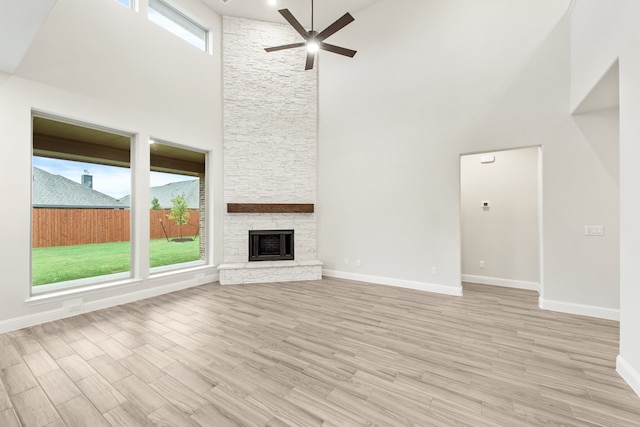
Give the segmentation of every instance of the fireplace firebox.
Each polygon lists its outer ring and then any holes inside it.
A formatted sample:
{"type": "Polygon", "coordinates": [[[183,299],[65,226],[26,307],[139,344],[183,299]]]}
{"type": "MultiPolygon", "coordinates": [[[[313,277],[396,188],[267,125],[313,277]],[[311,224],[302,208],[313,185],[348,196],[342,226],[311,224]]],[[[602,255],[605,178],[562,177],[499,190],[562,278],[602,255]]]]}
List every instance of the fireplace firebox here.
{"type": "Polygon", "coordinates": [[[249,262],[258,261],[294,260],[294,230],[249,230],[249,262]]]}

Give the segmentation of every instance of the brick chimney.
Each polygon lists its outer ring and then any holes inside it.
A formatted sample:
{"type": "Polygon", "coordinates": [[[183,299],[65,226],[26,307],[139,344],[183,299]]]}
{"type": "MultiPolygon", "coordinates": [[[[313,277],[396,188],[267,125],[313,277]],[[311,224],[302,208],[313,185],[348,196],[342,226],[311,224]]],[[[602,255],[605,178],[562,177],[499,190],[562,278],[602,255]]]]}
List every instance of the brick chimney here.
{"type": "Polygon", "coordinates": [[[93,178],[89,171],[85,170],[83,175],[81,177],[81,184],[86,187],[92,189],[93,187],[93,178]]]}

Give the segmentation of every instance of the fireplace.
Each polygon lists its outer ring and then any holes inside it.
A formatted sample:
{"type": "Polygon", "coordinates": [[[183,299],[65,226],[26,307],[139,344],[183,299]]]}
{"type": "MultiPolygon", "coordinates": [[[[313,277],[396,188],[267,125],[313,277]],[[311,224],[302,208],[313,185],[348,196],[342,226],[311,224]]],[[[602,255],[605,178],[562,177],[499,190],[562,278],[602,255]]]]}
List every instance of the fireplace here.
{"type": "Polygon", "coordinates": [[[249,262],[258,261],[294,260],[294,230],[249,230],[249,262]]]}

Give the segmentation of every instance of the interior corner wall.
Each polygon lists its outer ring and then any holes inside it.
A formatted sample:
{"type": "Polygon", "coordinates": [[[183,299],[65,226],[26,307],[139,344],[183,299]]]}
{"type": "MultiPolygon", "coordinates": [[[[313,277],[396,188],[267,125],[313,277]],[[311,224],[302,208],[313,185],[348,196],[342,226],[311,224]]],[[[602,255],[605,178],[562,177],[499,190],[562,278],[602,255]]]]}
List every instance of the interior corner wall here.
{"type": "Polygon", "coordinates": [[[527,61],[504,86],[494,100],[469,128],[466,140],[470,151],[478,151],[487,146],[540,145],[542,152],[542,232],[540,306],[546,309],[609,319],[619,319],[619,250],[619,191],[617,154],[618,149],[617,110],[612,110],[583,115],[580,121],[570,115],[568,109],[570,89],[570,19],[564,15],[527,61]],[[585,236],[585,225],[603,225],[605,232],[603,236],[585,236]]]}
{"type": "Polygon", "coordinates": [[[327,270],[352,278],[396,278],[410,282],[438,284],[451,288],[460,286],[461,262],[459,199],[459,154],[533,146],[542,146],[542,251],[541,303],[544,308],[615,319],[619,316],[618,273],[618,186],[616,165],[610,168],[608,149],[617,150],[616,113],[594,114],[593,136],[569,115],[570,79],[570,23],[566,14],[570,1],[455,1],[384,0],[358,14],[354,23],[336,35],[333,43],[360,50],[353,60],[327,55],[320,56],[319,227],[320,256],[327,270]],[[606,235],[598,238],[584,236],[584,225],[604,225],[606,235]],[[407,9],[414,13],[396,21],[393,17],[407,9]],[[389,23],[380,29],[380,21],[389,23]]]}
{"type": "MultiPolygon", "coordinates": [[[[81,292],[85,310],[93,310],[215,280],[216,249],[221,245],[220,218],[222,179],[222,151],[220,58],[219,49],[213,56],[198,50],[148,20],[145,16],[124,7],[114,0],[58,0],[14,75],[0,75],[0,164],[5,178],[0,184],[0,190],[13,206],[0,226],[3,237],[11,242],[11,249],[2,256],[3,280],[0,286],[0,332],[68,316],[63,307],[64,301],[79,296],[71,294],[28,302],[31,284],[30,271],[31,190],[32,172],[31,166],[32,110],[132,134],[134,159],[133,186],[136,190],[132,220],[141,226],[134,229],[133,259],[136,277],[122,286],[81,292]],[[148,141],[153,137],[209,152],[207,175],[208,195],[214,206],[207,219],[214,236],[208,240],[214,252],[209,254],[209,265],[196,271],[181,271],[151,277],[142,260],[149,254],[149,156],[148,141]]],[[[200,9],[219,44],[220,17],[195,1],[188,0],[185,4],[200,9]]]]}
{"type": "Polygon", "coordinates": [[[461,229],[462,251],[462,275],[463,281],[502,286],[538,290],[540,278],[539,243],[538,147],[525,148],[480,154],[461,155],[461,229]],[[483,162],[483,157],[492,155],[493,161],[483,162]]]}
{"type": "MultiPolygon", "coordinates": [[[[404,284],[422,289],[459,292],[461,287],[460,198],[459,154],[536,145],[549,142],[545,135],[534,137],[515,128],[510,119],[515,115],[531,115],[527,100],[515,100],[503,114],[504,125],[496,129],[497,137],[468,135],[477,117],[484,114],[500,95],[504,84],[514,79],[561,19],[569,3],[562,1],[521,1],[491,0],[480,2],[469,0],[440,1],[432,0],[384,0],[354,15],[355,22],[331,38],[332,43],[358,50],[357,55],[352,59],[320,52],[319,183],[319,255],[325,264],[325,274],[364,280],[404,284]]],[[[555,57],[543,63],[549,69],[556,69],[555,57]]],[[[537,115],[548,115],[542,106],[537,115]]]]}
{"type": "Polygon", "coordinates": [[[571,17],[572,33],[572,80],[576,82],[572,103],[577,105],[597,84],[602,74],[614,61],[619,60],[620,86],[619,128],[620,136],[619,160],[620,166],[620,350],[617,366],[618,371],[640,396],[640,309],[640,238],[640,197],[640,170],[637,166],[637,160],[640,156],[640,147],[637,142],[640,138],[640,123],[637,118],[640,114],[640,51],[636,48],[640,43],[640,29],[637,18],[640,14],[640,3],[632,0],[621,0],[605,4],[596,0],[577,0],[571,17]]]}

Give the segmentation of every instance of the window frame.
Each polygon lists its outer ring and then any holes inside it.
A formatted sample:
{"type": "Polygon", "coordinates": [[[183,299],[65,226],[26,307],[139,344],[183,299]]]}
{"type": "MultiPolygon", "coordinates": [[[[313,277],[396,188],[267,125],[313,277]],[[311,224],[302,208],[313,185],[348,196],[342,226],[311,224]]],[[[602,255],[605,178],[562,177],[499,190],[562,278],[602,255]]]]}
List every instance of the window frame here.
{"type": "MultiPolygon", "coordinates": [[[[89,158],[81,159],[65,157],[77,155],[61,151],[53,152],[61,156],[44,156],[35,152],[42,149],[35,147],[35,119],[42,119],[56,122],[60,124],[78,127],[85,129],[102,132],[123,137],[129,139],[128,150],[129,154],[126,166],[129,170],[130,179],[129,188],[130,194],[134,193],[133,179],[134,167],[134,145],[137,141],[134,134],[86,122],[70,119],[60,116],[32,110],[31,115],[31,164],[30,173],[32,177],[31,181],[30,216],[29,285],[29,292],[30,298],[45,298],[51,295],[81,292],[91,289],[102,288],[106,286],[117,286],[134,281],[136,275],[134,268],[136,257],[134,250],[135,245],[134,238],[134,207],[129,205],[129,270],[121,272],[44,284],[33,286],[33,237],[34,233],[33,226],[34,205],[33,200],[34,187],[33,176],[33,157],[45,157],[62,160],[79,161],[86,163],[93,163],[89,158]]],[[[112,160],[102,157],[106,162],[102,165],[123,167],[112,160]]]]}
{"type": "MultiPolygon", "coordinates": [[[[149,266],[149,272],[152,277],[163,273],[179,271],[195,267],[202,267],[210,265],[209,255],[210,251],[210,241],[208,237],[210,228],[208,211],[209,212],[211,208],[209,197],[208,161],[210,156],[210,152],[206,150],[194,148],[186,145],[170,142],[166,140],[154,137],[151,137],[149,144],[150,165],[149,173],[156,172],[174,173],[177,175],[198,177],[200,189],[199,192],[199,221],[198,240],[200,247],[200,259],[186,262],[165,265],[154,267],[149,266]],[[162,170],[161,166],[155,164],[154,156],[163,157],[152,153],[154,147],[163,146],[181,151],[189,151],[195,154],[202,155],[202,174],[178,173],[179,169],[172,171],[162,170]]],[[[176,158],[174,163],[179,164],[182,159],[176,158]]],[[[192,171],[182,170],[182,172],[194,172],[192,171]]],[[[149,259],[151,259],[151,252],[149,252],[149,259]]]]}

